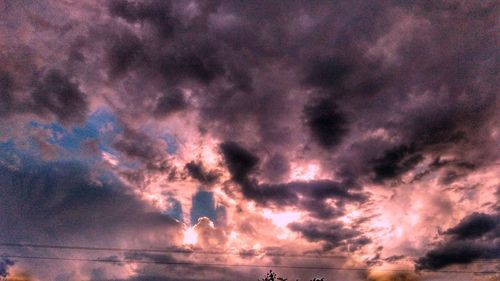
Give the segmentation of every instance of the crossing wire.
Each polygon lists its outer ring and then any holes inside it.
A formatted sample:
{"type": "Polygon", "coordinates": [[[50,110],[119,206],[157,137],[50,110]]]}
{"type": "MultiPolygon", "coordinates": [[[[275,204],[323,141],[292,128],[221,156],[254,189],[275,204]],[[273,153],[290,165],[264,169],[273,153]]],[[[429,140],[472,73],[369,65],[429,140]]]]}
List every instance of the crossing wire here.
{"type": "Polygon", "coordinates": [[[130,248],[108,247],[71,246],[61,245],[34,244],[21,243],[0,243],[0,247],[10,247],[31,248],[54,249],[76,250],[95,251],[113,251],[122,252],[155,253],[164,253],[187,254],[216,255],[225,255],[248,256],[263,256],[261,255],[276,257],[301,257],[308,258],[331,259],[347,259],[347,256],[333,255],[320,255],[304,254],[276,253],[266,252],[262,253],[242,252],[212,251],[205,251],[188,249],[172,248],[167,248],[163,249],[159,248],[130,248]]]}
{"type": "MultiPolygon", "coordinates": [[[[179,262],[171,261],[155,261],[133,260],[102,259],[80,258],[57,257],[51,256],[39,256],[17,255],[4,254],[0,256],[1,258],[17,259],[48,260],[73,261],[77,261],[94,262],[120,264],[127,263],[150,264],[180,266],[207,267],[241,267],[264,268],[300,269],[307,270],[323,270],[346,271],[365,271],[370,270],[370,268],[360,267],[340,267],[318,266],[298,266],[274,264],[269,264],[265,265],[259,264],[240,264],[218,263],[202,263],[178,261],[179,262]]],[[[452,270],[421,270],[421,272],[443,273],[464,274],[498,274],[500,271],[474,271],[452,270]]],[[[377,271],[384,272],[411,272],[411,270],[403,269],[377,269],[377,271]]]]}
{"type": "MultiPolygon", "coordinates": [[[[172,248],[134,248],[112,247],[100,247],[80,246],[58,245],[39,244],[27,243],[0,243],[0,247],[38,248],[45,249],[79,250],[90,251],[111,251],[124,252],[147,253],[165,253],[184,254],[189,255],[193,254],[200,255],[230,255],[246,257],[249,256],[267,256],[274,257],[297,258],[333,259],[345,259],[349,258],[348,256],[332,255],[297,254],[287,253],[279,253],[265,252],[261,253],[243,252],[213,251],[208,251],[192,249],[172,248]]],[[[472,263],[485,263],[500,264],[499,259],[484,260],[486,259],[478,259],[472,263]]],[[[405,259],[411,259],[409,256],[405,259]]]]}

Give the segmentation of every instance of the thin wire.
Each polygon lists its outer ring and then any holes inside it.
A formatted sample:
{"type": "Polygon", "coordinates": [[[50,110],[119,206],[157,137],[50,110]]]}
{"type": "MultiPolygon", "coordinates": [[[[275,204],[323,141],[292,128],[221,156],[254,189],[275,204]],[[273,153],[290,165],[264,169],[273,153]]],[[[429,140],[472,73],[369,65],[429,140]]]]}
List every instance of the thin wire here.
{"type": "Polygon", "coordinates": [[[280,265],[268,265],[246,264],[237,264],[215,263],[205,263],[183,262],[150,261],[138,260],[126,260],[104,259],[74,258],[55,257],[41,256],[34,256],[12,255],[6,254],[4,255],[0,255],[0,257],[13,259],[17,258],[22,259],[32,259],[53,260],[76,261],[98,262],[109,263],[118,263],[116,264],[125,263],[154,264],[167,265],[176,265],[197,266],[220,267],[245,267],[268,268],[278,268],[301,269],[331,270],[348,270],[363,271],[368,269],[366,268],[344,268],[334,267],[302,266],[280,265]]]}
{"type": "Polygon", "coordinates": [[[299,257],[310,258],[333,259],[347,259],[347,256],[325,255],[292,254],[274,253],[265,252],[263,253],[230,252],[218,251],[205,251],[185,249],[167,248],[163,249],[155,248],[144,249],[136,248],[127,248],[105,247],[74,246],[56,245],[39,244],[17,243],[0,243],[0,247],[12,247],[33,248],[56,249],[81,250],[92,251],[109,251],[132,252],[159,253],[193,254],[216,255],[225,255],[248,256],[259,256],[263,255],[267,256],[286,257],[299,257]]]}
{"type": "MultiPolygon", "coordinates": [[[[219,267],[242,267],[265,268],[278,268],[297,269],[324,270],[347,271],[366,271],[371,268],[353,267],[349,268],[333,267],[307,266],[276,265],[272,264],[267,265],[249,264],[236,264],[214,263],[204,263],[182,262],[142,261],[144,260],[123,260],[101,259],[77,258],[50,257],[48,256],[33,256],[13,255],[5,254],[0,256],[4,258],[21,259],[50,260],[79,261],[93,262],[112,263],[120,264],[123,263],[156,264],[161,265],[171,265],[194,266],[219,267]]],[[[500,273],[500,271],[472,271],[450,270],[442,270],[438,271],[430,270],[421,270],[421,272],[446,273],[467,274],[495,274],[500,273]]],[[[383,269],[377,269],[377,271],[386,272],[411,272],[411,270],[383,269]]]]}
{"type": "MultiPolygon", "coordinates": [[[[262,256],[262,255],[274,257],[307,258],[332,259],[347,259],[347,256],[327,255],[296,254],[272,253],[267,252],[261,253],[230,252],[218,251],[208,251],[174,248],[146,248],[148,249],[140,248],[106,247],[74,246],[56,245],[21,243],[0,243],[0,247],[11,247],[32,248],[55,249],[74,250],[97,251],[111,251],[145,253],[169,253],[182,254],[221,255],[250,256],[262,256]]],[[[479,259],[470,263],[479,264],[483,263],[486,264],[496,264],[500,263],[500,260],[496,259],[487,260],[485,259],[479,259]]],[[[415,260],[412,258],[407,256],[406,260],[415,260]]]]}
{"type": "MultiPolygon", "coordinates": [[[[469,264],[500,264],[500,260],[498,259],[477,259],[475,260],[470,262],[469,264]]],[[[406,257],[405,260],[410,260],[408,261],[416,262],[417,260],[416,258],[410,257],[406,257]]]]}

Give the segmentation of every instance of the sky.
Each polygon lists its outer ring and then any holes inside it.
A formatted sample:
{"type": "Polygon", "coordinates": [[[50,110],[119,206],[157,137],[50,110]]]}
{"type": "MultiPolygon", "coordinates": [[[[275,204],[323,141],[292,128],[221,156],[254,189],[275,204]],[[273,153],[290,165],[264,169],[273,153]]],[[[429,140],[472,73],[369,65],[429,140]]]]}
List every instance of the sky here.
{"type": "Polygon", "coordinates": [[[500,3],[493,0],[452,0],[430,1],[383,0],[316,1],[100,0],[0,0],[0,280],[106,281],[257,280],[271,270],[290,280],[320,278],[351,281],[500,280],[500,44],[500,3]]]}

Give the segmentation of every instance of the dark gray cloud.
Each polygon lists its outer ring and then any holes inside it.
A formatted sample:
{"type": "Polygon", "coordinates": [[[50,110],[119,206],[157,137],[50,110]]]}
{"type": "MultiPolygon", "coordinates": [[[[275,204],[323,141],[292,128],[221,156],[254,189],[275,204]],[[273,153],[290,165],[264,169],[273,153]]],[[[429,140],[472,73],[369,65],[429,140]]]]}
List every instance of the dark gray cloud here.
{"type": "Polygon", "coordinates": [[[266,178],[272,182],[281,182],[283,178],[284,178],[289,174],[290,170],[290,164],[284,156],[280,154],[275,154],[270,157],[267,160],[264,164],[263,169],[263,174],[266,178]]]}
{"type": "Polygon", "coordinates": [[[345,226],[339,222],[328,222],[330,223],[307,221],[302,223],[293,223],[289,224],[289,228],[294,231],[299,232],[308,240],[314,242],[325,242],[324,247],[325,250],[330,250],[342,246],[347,250],[355,250],[364,245],[371,243],[370,239],[365,237],[361,237],[362,233],[358,231],[345,226]]]}
{"type": "Polygon", "coordinates": [[[33,100],[33,111],[41,115],[50,114],[54,115],[57,119],[63,123],[84,122],[85,119],[88,112],[88,103],[84,94],[79,88],[77,83],[70,81],[70,78],[57,70],[51,70],[46,73],[41,80],[36,84],[32,93],[31,93],[33,100]]]}
{"type": "Polygon", "coordinates": [[[445,169],[445,172],[441,176],[440,183],[444,185],[449,185],[454,182],[462,178],[476,169],[476,165],[472,163],[464,161],[457,161],[443,160],[438,156],[429,167],[427,170],[417,175],[415,179],[421,178],[431,172],[436,171],[440,169],[445,169]]]}
{"type": "MultiPolygon", "coordinates": [[[[101,6],[90,3],[53,4],[50,0],[25,4],[5,3],[5,16],[1,21],[0,32],[6,43],[0,47],[0,115],[7,128],[17,128],[18,123],[5,123],[19,114],[70,125],[84,121],[91,105],[110,107],[123,123],[124,131],[113,141],[113,148],[141,166],[120,173],[139,183],[144,182],[144,173],[151,172],[177,175],[168,158],[164,141],[137,129],[146,124],[163,128],[174,114],[192,114],[185,124],[199,129],[201,136],[214,141],[235,140],[219,145],[227,168],[244,198],[267,207],[295,207],[306,212],[314,220],[328,221],[293,226],[311,241],[330,241],[330,247],[368,243],[359,230],[329,222],[344,214],[346,204],[361,205],[370,201],[370,195],[362,189],[367,183],[385,185],[392,181],[396,183],[408,173],[417,173],[409,185],[435,175],[440,185],[455,185],[469,174],[490,168],[498,161],[498,101],[499,75],[497,37],[499,4],[495,1],[414,2],[408,1],[289,1],[285,3],[264,1],[138,1],[112,0],[101,6]],[[288,180],[294,165],[309,162],[319,163],[324,180],[288,180]]],[[[463,259],[488,258],[498,242],[488,219],[478,213],[442,234],[446,241],[420,260],[422,267],[439,268],[454,261],[451,253],[465,253],[463,259]]],[[[40,229],[47,218],[37,216],[38,212],[55,217],[46,226],[58,225],[70,229],[73,216],[84,225],[88,218],[74,214],[65,218],[66,209],[57,209],[60,199],[74,198],[70,205],[99,207],[113,201],[92,188],[88,192],[62,188],[52,193],[53,202],[44,194],[50,184],[33,181],[34,190],[41,193],[39,205],[30,195],[25,200],[37,208],[18,200],[14,207],[35,208],[23,220],[33,216],[33,225],[40,229]]],[[[189,158],[184,168],[191,177],[207,185],[216,183],[216,174],[189,158]]],[[[78,171],[60,167],[60,163],[54,165],[63,172],[47,171],[47,180],[58,186],[65,175],[77,175],[71,185],[81,187],[78,171]]],[[[39,173],[30,174],[22,170],[8,180],[26,187],[27,178],[44,178],[39,173]]],[[[141,210],[145,207],[130,195],[116,195],[120,199],[141,210]]],[[[49,154],[53,154],[46,142],[37,141],[37,145],[49,154]]],[[[74,213],[81,212],[94,219],[96,215],[77,208],[74,213]]],[[[129,210],[121,210],[132,217],[142,216],[129,210]]],[[[109,218],[110,228],[117,223],[109,218]]],[[[27,187],[18,189],[28,194],[27,187]]]]}
{"type": "Polygon", "coordinates": [[[403,255],[392,255],[394,256],[389,256],[391,257],[384,258],[384,261],[391,263],[396,262],[405,258],[407,257],[403,255]]]}
{"type": "Polygon", "coordinates": [[[447,236],[444,242],[428,252],[422,257],[417,260],[416,265],[417,269],[429,269],[433,270],[440,269],[453,264],[468,264],[480,259],[496,259],[500,258],[500,217],[496,214],[473,213],[463,219],[455,226],[442,233],[447,236]]]}
{"type": "Polygon", "coordinates": [[[480,213],[474,213],[462,219],[455,227],[449,229],[443,233],[456,236],[456,239],[472,239],[480,237],[494,230],[500,231],[500,216],[496,215],[491,215],[480,213]]]}
{"type": "Polygon", "coordinates": [[[171,5],[170,1],[165,1],[155,0],[140,2],[133,2],[125,0],[114,0],[109,2],[108,6],[110,14],[113,16],[122,18],[127,21],[133,23],[137,22],[150,24],[155,28],[160,35],[167,38],[172,36],[175,28],[176,20],[171,14],[171,5]]]}
{"type": "MultiPolygon", "coordinates": [[[[227,280],[228,276],[241,276],[241,278],[250,279],[255,276],[244,272],[235,270],[229,267],[219,267],[204,265],[211,262],[218,263],[215,261],[207,261],[207,256],[198,262],[202,265],[191,264],[192,260],[186,259],[179,255],[175,256],[166,254],[155,254],[145,253],[129,252],[125,254],[125,259],[128,261],[153,262],[158,264],[144,265],[135,270],[134,274],[126,278],[96,278],[91,280],[100,281],[108,280],[121,281],[131,281],[154,280],[162,281],[211,280],[227,280]],[[168,271],[164,270],[168,265],[168,271]]],[[[206,236],[211,240],[213,237],[206,236]]]]}
{"type": "Polygon", "coordinates": [[[475,241],[451,241],[426,253],[426,255],[417,260],[417,269],[424,269],[437,270],[453,264],[469,264],[480,259],[496,259],[500,258],[499,251],[500,253],[500,244],[498,241],[493,243],[489,242],[475,241]]]}
{"type": "Polygon", "coordinates": [[[273,201],[273,198],[266,198],[265,193],[273,191],[277,194],[281,192],[285,198],[287,193],[294,194],[298,194],[315,200],[334,199],[338,199],[341,205],[340,201],[351,202],[363,202],[367,200],[367,195],[356,190],[356,189],[342,183],[330,180],[311,180],[309,181],[296,181],[279,184],[261,184],[253,188],[257,189],[253,192],[259,192],[256,190],[262,190],[262,196],[261,200],[264,202],[268,201],[273,201]]]}
{"type": "Polygon", "coordinates": [[[215,183],[219,177],[221,175],[216,171],[206,171],[202,164],[191,161],[185,165],[185,168],[189,174],[193,179],[195,179],[201,183],[207,185],[211,185],[215,183]]]}
{"type": "Polygon", "coordinates": [[[294,206],[308,212],[310,216],[322,221],[310,221],[303,223],[293,223],[289,225],[289,229],[301,233],[308,241],[323,241],[323,250],[327,251],[341,247],[345,250],[354,251],[372,242],[369,238],[362,236],[361,232],[353,228],[345,227],[340,223],[329,220],[345,215],[344,206],[348,204],[361,204],[369,200],[369,195],[359,190],[359,186],[328,180],[295,181],[291,182],[274,184],[258,183],[252,173],[256,172],[259,159],[244,148],[232,141],[228,147],[228,142],[221,144],[221,151],[234,181],[241,187],[241,191],[244,197],[262,205],[271,205],[277,208],[289,206],[294,206]],[[326,202],[330,199],[335,203],[326,202]]]}
{"type": "Polygon", "coordinates": [[[298,197],[295,191],[286,187],[289,187],[285,184],[281,185],[265,184],[259,184],[253,179],[245,179],[239,183],[243,196],[248,199],[253,200],[258,203],[263,205],[270,204],[280,206],[284,206],[296,204],[298,201],[298,197]]]}
{"type": "Polygon", "coordinates": [[[373,170],[375,174],[375,180],[380,181],[380,180],[389,179],[395,178],[408,171],[414,168],[419,162],[423,160],[422,155],[415,153],[415,149],[414,145],[406,146],[408,145],[402,145],[385,151],[383,156],[379,158],[373,160],[373,170]]]}
{"type": "Polygon", "coordinates": [[[124,32],[118,35],[116,41],[112,43],[109,49],[107,54],[109,67],[109,72],[112,77],[116,77],[121,75],[127,72],[135,63],[139,63],[140,56],[142,51],[142,44],[137,36],[130,32],[124,32]]]}
{"type": "Polygon", "coordinates": [[[335,170],[355,181],[372,173],[375,182],[397,178],[411,170],[427,155],[453,154],[460,158],[468,158],[462,151],[487,151],[492,143],[478,148],[478,142],[488,142],[496,96],[493,90],[495,67],[486,57],[495,55],[487,22],[492,21],[492,13],[485,8],[445,5],[434,11],[425,5],[381,2],[293,3],[282,5],[266,3],[266,9],[262,11],[257,3],[216,2],[212,3],[199,2],[193,11],[182,3],[150,1],[110,1],[107,12],[116,19],[123,19],[126,23],[119,25],[126,35],[113,35],[106,41],[111,73],[132,73],[115,82],[127,85],[142,84],[147,80],[152,90],[139,94],[129,90],[120,97],[130,103],[129,115],[141,108],[159,118],[190,108],[185,96],[176,89],[181,86],[191,89],[190,99],[196,100],[196,110],[200,112],[199,126],[202,132],[209,131],[220,139],[251,140],[250,147],[265,146],[254,153],[267,162],[266,154],[282,154],[290,148],[304,151],[305,157],[318,158],[317,152],[298,137],[308,130],[313,140],[325,149],[354,143],[364,155],[348,155],[352,150],[337,151],[319,156],[335,166],[335,170]],[[384,139],[377,148],[369,147],[375,139],[356,139],[361,132],[368,132],[383,129],[391,136],[398,136],[390,141],[384,139]],[[461,21],[468,22],[467,28],[459,32],[453,28],[461,21]],[[448,8],[463,16],[443,17],[448,8]],[[330,160],[351,158],[341,164],[330,160]],[[477,81],[472,78],[483,75],[485,79],[477,81]],[[474,30],[484,30],[476,37],[474,30]],[[307,92],[300,97],[297,91],[307,92]]]}
{"type": "Polygon", "coordinates": [[[248,175],[256,166],[259,160],[259,159],[244,148],[234,142],[228,141],[220,144],[220,148],[229,171],[233,179],[237,182],[242,182],[246,180],[248,175]]]}
{"type": "MultiPolygon", "coordinates": [[[[176,245],[182,238],[182,224],[144,201],[138,199],[130,188],[119,181],[108,171],[94,170],[79,162],[66,161],[58,162],[53,161],[45,162],[20,154],[20,161],[16,167],[2,163],[0,170],[0,213],[2,217],[0,239],[5,243],[29,243],[50,245],[128,248],[166,247],[176,245]]],[[[56,280],[66,280],[63,276],[72,274],[74,268],[82,266],[68,261],[55,261],[44,267],[39,267],[38,261],[20,260],[15,259],[25,268],[37,268],[37,275],[50,276],[56,280]]],[[[73,257],[77,251],[80,257],[94,259],[97,253],[93,251],[66,250],[62,252],[49,249],[25,248],[5,248],[2,253],[7,255],[11,254],[31,256],[48,256],[73,257]]],[[[84,271],[102,269],[102,276],[111,276],[114,267],[110,266],[97,267],[93,265],[88,267],[83,266],[84,271]]],[[[117,251],[99,251],[98,254],[105,256],[105,261],[114,255],[116,260],[117,251]]],[[[4,269],[10,265],[6,263],[4,269]]]]}
{"type": "Polygon", "coordinates": [[[161,54],[155,66],[164,78],[171,83],[179,83],[186,79],[190,79],[207,84],[213,81],[216,77],[222,75],[225,70],[214,54],[216,51],[211,45],[202,45],[193,50],[189,50],[181,53],[168,53],[161,54]]]}
{"type": "Polygon", "coordinates": [[[0,95],[2,98],[0,105],[0,114],[7,116],[17,114],[33,113],[43,118],[54,119],[65,125],[84,122],[89,110],[89,106],[87,96],[80,88],[79,84],[73,79],[62,71],[57,69],[51,69],[46,71],[40,71],[34,75],[28,75],[27,81],[17,81],[12,74],[6,71],[1,71],[0,78],[0,95]],[[28,98],[18,92],[21,89],[25,89],[31,89],[28,98]]]}
{"type": "MultiPolygon", "coordinates": [[[[0,212],[3,218],[0,225],[3,230],[0,235],[3,241],[31,241],[35,243],[53,243],[58,244],[85,241],[90,245],[110,246],[111,241],[118,241],[125,239],[124,235],[159,234],[159,232],[169,235],[172,239],[177,237],[180,227],[179,223],[170,217],[161,213],[138,199],[128,191],[126,187],[118,182],[102,180],[96,180],[91,170],[79,163],[61,162],[40,163],[32,159],[30,164],[25,162],[16,171],[4,166],[0,167],[0,187],[2,195],[0,212]]],[[[146,236],[143,242],[147,243],[146,236]]]]}
{"type": "Polygon", "coordinates": [[[224,1],[187,3],[164,1],[133,1],[117,0],[109,2],[102,12],[111,17],[93,27],[85,46],[80,51],[85,57],[94,56],[105,65],[91,65],[106,68],[121,100],[127,107],[121,114],[148,114],[161,117],[187,109],[185,97],[174,90],[181,85],[192,90],[193,97],[199,102],[200,127],[217,135],[222,139],[245,139],[246,134],[256,134],[255,141],[267,146],[271,153],[283,153],[284,146],[291,145],[298,150],[305,144],[291,141],[304,130],[310,130],[315,140],[326,148],[338,145],[347,131],[386,128],[391,135],[403,136],[393,146],[414,144],[417,140],[428,145],[447,143],[448,147],[461,146],[457,141],[484,129],[496,98],[493,85],[496,67],[488,58],[494,56],[492,23],[496,6],[492,3],[476,6],[460,5],[437,5],[439,9],[430,9],[427,5],[390,2],[293,2],[286,5],[262,3],[228,2],[224,1]],[[438,103],[408,109],[407,117],[394,118],[414,96],[427,97],[439,92],[449,92],[448,96],[438,103]],[[307,104],[310,95],[327,100],[329,105],[307,104]],[[306,128],[290,124],[300,124],[301,110],[306,116],[306,128]],[[461,21],[467,22],[467,28],[455,30],[461,21]],[[253,127],[252,132],[245,132],[245,124],[253,127]],[[455,11],[452,17],[443,17],[451,10],[455,11]],[[485,79],[477,81],[472,78],[484,75],[485,79]],[[102,47],[105,54],[94,53],[102,47]],[[298,91],[315,93],[298,95],[298,91]],[[398,32],[398,27],[409,29],[398,32]]]}
{"type": "Polygon", "coordinates": [[[330,100],[320,100],[313,104],[305,106],[304,111],[306,124],[310,129],[313,137],[320,145],[326,148],[331,148],[337,145],[341,142],[342,138],[347,132],[347,119],[337,108],[330,100]]]}
{"type": "Polygon", "coordinates": [[[340,85],[345,77],[352,72],[352,66],[346,63],[341,61],[341,58],[333,57],[330,57],[319,60],[317,60],[308,70],[307,76],[305,82],[313,86],[325,88],[334,88],[340,85]]]}
{"type": "Polygon", "coordinates": [[[167,154],[165,142],[151,137],[145,133],[130,127],[126,126],[125,127],[122,134],[116,137],[113,143],[114,148],[125,155],[132,160],[136,160],[143,164],[146,170],[155,171],[166,171],[170,170],[170,165],[167,160],[167,154]]]}
{"type": "Polygon", "coordinates": [[[4,72],[0,72],[0,100],[1,98],[0,107],[0,116],[4,116],[10,113],[12,109],[14,100],[13,93],[13,83],[12,79],[8,73],[4,72]]]}
{"type": "Polygon", "coordinates": [[[338,217],[344,215],[344,210],[340,207],[333,206],[327,203],[323,200],[319,200],[315,198],[307,198],[309,199],[302,200],[298,206],[303,209],[308,211],[312,217],[319,219],[326,219],[338,217]]]}
{"type": "Polygon", "coordinates": [[[178,260],[172,256],[167,254],[150,253],[138,252],[126,252],[124,255],[124,260],[129,261],[144,261],[160,263],[171,263],[178,262],[178,260]]]}
{"type": "Polygon", "coordinates": [[[154,111],[154,115],[160,118],[165,117],[171,114],[182,110],[187,108],[188,104],[186,98],[181,90],[177,89],[173,89],[167,92],[160,96],[158,100],[154,111]]]}
{"type": "Polygon", "coordinates": [[[232,142],[225,142],[220,145],[221,151],[223,155],[227,166],[232,176],[232,180],[238,184],[241,188],[242,193],[245,198],[252,200],[259,204],[265,205],[269,204],[277,206],[285,206],[294,205],[299,206],[305,210],[310,212],[314,216],[322,219],[343,215],[342,207],[346,204],[362,204],[370,198],[367,194],[359,190],[359,186],[330,180],[293,181],[284,183],[259,183],[252,173],[256,172],[259,159],[247,150],[236,143],[232,142]],[[324,202],[328,199],[334,199],[336,208],[324,202]]]}

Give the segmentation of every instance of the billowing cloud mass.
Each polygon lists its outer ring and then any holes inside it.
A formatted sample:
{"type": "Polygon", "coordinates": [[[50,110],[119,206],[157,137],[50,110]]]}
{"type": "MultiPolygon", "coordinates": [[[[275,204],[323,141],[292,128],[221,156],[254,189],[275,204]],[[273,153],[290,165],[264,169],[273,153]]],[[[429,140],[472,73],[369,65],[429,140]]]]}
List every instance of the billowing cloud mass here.
{"type": "Polygon", "coordinates": [[[15,280],[256,280],[272,269],[290,280],[309,280],[315,277],[327,280],[495,280],[499,278],[500,242],[500,121],[498,36],[500,9],[499,1],[289,1],[121,0],[93,1],[0,1],[0,218],[0,277],[15,280]]]}
{"type": "Polygon", "coordinates": [[[417,263],[420,268],[438,269],[454,263],[462,264],[466,264],[479,259],[496,259],[500,258],[500,215],[490,215],[479,213],[473,213],[465,218],[456,226],[447,230],[443,234],[449,236],[448,240],[426,253],[425,256],[418,259],[417,263]]]}

